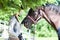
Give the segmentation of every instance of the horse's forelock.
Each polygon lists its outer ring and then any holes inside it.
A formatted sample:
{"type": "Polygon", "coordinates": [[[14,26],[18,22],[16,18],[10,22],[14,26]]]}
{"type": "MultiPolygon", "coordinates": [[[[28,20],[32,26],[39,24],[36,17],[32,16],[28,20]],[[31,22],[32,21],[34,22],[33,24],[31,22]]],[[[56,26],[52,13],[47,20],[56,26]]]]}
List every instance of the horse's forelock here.
{"type": "Polygon", "coordinates": [[[53,4],[49,4],[49,6],[44,6],[49,9],[50,12],[50,10],[54,11],[59,14],[60,6],[55,5],[53,4]]]}

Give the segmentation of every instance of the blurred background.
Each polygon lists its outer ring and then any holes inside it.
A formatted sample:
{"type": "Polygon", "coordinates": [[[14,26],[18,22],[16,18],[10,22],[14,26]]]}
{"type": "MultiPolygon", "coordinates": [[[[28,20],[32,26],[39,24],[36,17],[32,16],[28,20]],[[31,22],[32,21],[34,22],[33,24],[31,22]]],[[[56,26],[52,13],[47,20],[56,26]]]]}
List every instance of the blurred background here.
{"type": "MultiPolygon", "coordinates": [[[[56,5],[60,5],[60,0],[0,0],[0,19],[2,22],[6,22],[5,23],[8,27],[8,23],[9,21],[11,16],[16,13],[20,13],[20,17],[18,18],[20,22],[20,24],[23,19],[24,19],[28,12],[30,8],[36,9],[34,8],[40,6],[44,4],[45,5],[47,3],[55,4],[56,5]]],[[[52,40],[54,39],[57,40],[57,35],[57,34],[53,27],[51,27],[51,26],[46,20],[42,19],[40,21],[39,20],[35,26],[35,37],[38,39],[36,40],[41,40],[40,36],[41,37],[47,37],[45,38],[50,37],[56,37],[56,38],[52,38],[52,40]]],[[[34,25],[32,25],[33,27],[31,29],[31,35],[34,34],[33,29],[34,31],[34,25]]],[[[24,30],[26,30],[26,29],[27,28],[23,27],[24,30]]],[[[0,35],[2,33],[0,30],[0,35]]],[[[1,37],[0,40],[2,40],[1,37]]],[[[27,31],[23,31],[25,32],[27,31]]],[[[1,28],[0,27],[0,29],[1,29],[1,28]]],[[[47,40],[47,39],[46,38],[46,40],[47,40]]]]}

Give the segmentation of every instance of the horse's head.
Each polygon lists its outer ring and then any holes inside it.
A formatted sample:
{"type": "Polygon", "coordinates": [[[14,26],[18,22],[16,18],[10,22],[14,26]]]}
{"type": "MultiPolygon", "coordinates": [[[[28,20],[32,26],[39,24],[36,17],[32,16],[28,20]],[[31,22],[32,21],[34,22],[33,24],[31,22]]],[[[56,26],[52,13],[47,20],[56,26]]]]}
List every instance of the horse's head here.
{"type": "Polygon", "coordinates": [[[28,14],[24,19],[21,24],[24,24],[25,27],[30,29],[32,25],[33,24],[34,24],[40,19],[42,14],[40,14],[40,10],[35,10],[35,11],[31,8],[28,13],[28,14]]]}
{"type": "MultiPolygon", "coordinates": [[[[48,6],[50,5],[45,6],[47,5],[42,5],[44,6],[36,7],[36,9],[34,10],[31,8],[28,13],[28,14],[24,19],[22,22],[22,25],[23,23],[25,27],[30,28],[31,28],[32,23],[33,24],[37,24],[35,23],[43,17],[47,15],[45,13],[47,12],[44,12],[50,8],[48,6]],[[46,10],[45,11],[45,9],[46,9],[46,10]]],[[[48,20],[49,20],[49,19],[48,18],[48,20]]]]}
{"type": "Polygon", "coordinates": [[[35,14],[33,9],[31,8],[28,13],[28,14],[24,19],[22,22],[22,25],[23,23],[25,27],[29,29],[30,29],[32,24],[36,22],[35,21],[37,17],[37,13],[35,14]]]}

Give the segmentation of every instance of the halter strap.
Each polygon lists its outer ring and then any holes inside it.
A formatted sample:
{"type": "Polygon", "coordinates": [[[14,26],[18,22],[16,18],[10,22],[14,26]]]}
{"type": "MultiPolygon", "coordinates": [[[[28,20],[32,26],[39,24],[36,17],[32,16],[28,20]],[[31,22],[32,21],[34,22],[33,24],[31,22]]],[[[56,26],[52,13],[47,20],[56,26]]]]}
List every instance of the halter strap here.
{"type": "Polygon", "coordinates": [[[39,14],[41,13],[39,11],[41,10],[38,10],[39,13],[38,14],[39,17],[35,20],[33,18],[28,15],[28,17],[31,21],[32,20],[33,23],[35,23],[40,19],[42,14],[40,16],[39,14]]]}
{"type": "Polygon", "coordinates": [[[31,17],[29,16],[27,17],[31,20],[32,20],[33,23],[37,22],[31,17]]]}
{"type": "Polygon", "coordinates": [[[36,19],[37,21],[41,19],[43,15],[41,12],[40,14],[41,10],[39,8],[38,13],[38,18],[36,19]]]}

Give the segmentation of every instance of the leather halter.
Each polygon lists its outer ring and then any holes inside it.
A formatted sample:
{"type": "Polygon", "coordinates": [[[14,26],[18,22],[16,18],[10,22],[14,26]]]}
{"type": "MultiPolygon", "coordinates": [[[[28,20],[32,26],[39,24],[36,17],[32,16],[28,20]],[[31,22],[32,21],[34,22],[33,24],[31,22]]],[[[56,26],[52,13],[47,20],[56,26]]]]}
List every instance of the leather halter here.
{"type": "Polygon", "coordinates": [[[34,24],[36,22],[32,17],[28,16],[28,17],[34,24]]]}
{"type": "Polygon", "coordinates": [[[34,23],[35,23],[41,18],[42,14],[40,16],[39,15],[40,14],[40,10],[38,10],[38,15],[39,17],[35,18],[37,19],[35,20],[31,17],[28,15],[28,18],[34,23]]]}

